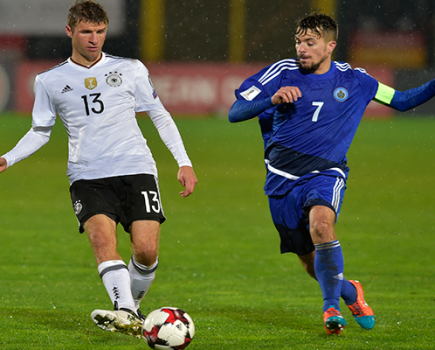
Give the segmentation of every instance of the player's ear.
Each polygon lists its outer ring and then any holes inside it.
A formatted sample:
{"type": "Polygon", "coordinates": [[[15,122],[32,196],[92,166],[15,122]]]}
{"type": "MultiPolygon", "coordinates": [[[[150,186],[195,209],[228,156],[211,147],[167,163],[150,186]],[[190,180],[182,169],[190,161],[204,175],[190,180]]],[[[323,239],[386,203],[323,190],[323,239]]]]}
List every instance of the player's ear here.
{"type": "Polygon", "coordinates": [[[72,28],[68,25],[66,25],[65,29],[66,33],[68,36],[68,37],[72,38],[72,32],[73,34],[72,28]]]}
{"type": "Polygon", "coordinates": [[[337,44],[336,41],[330,41],[327,45],[327,49],[329,54],[333,54],[332,53],[335,48],[337,44]]]}

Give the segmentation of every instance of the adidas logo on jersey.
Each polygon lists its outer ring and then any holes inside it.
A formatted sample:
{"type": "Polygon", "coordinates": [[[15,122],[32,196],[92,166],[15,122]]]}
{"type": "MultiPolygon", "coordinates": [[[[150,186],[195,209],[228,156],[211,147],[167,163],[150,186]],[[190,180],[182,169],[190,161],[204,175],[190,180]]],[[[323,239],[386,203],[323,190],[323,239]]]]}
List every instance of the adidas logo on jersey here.
{"type": "Polygon", "coordinates": [[[61,94],[62,92],[62,94],[73,90],[69,85],[66,85],[62,91],[61,94]]]}

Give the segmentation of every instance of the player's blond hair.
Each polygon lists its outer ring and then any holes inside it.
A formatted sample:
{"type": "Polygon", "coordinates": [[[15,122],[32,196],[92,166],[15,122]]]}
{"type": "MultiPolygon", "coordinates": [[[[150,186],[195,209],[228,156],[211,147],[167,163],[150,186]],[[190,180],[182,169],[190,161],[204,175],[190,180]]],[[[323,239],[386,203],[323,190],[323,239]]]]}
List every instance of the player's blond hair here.
{"type": "Polygon", "coordinates": [[[70,27],[73,32],[78,23],[82,22],[82,21],[90,23],[101,24],[109,24],[109,18],[107,13],[102,5],[97,2],[93,0],[76,0],[69,10],[67,17],[67,23],[70,27]]]}

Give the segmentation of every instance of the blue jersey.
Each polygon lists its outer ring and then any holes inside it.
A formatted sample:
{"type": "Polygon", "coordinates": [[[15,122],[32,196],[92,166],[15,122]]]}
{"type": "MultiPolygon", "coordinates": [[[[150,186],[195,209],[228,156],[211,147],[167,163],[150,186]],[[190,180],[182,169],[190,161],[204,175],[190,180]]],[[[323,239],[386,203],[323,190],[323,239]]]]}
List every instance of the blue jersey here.
{"type": "Polygon", "coordinates": [[[348,171],[346,155],[367,105],[375,97],[379,83],[362,69],[352,69],[348,63],[332,62],[330,70],[322,75],[308,73],[299,67],[298,61],[293,59],[285,59],[269,66],[244,81],[236,93],[237,99],[260,100],[271,97],[283,86],[297,86],[303,96],[293,103],[279,105],[275,108],[272,131],[265,150],[265,160],[269,169],[265,186],[266,195],[283,195],[292,187],[294,181],[320,172],[347,178],[348,171]]]}
{"type": "Polygon", "coordinates": [[[271,108],[258,115],[259,123],[264,143],[264,147],[266,150],[266,146],[267,146],[272,134],[273,128],[273,117],[275,110],[275,108],[271,108]]]}

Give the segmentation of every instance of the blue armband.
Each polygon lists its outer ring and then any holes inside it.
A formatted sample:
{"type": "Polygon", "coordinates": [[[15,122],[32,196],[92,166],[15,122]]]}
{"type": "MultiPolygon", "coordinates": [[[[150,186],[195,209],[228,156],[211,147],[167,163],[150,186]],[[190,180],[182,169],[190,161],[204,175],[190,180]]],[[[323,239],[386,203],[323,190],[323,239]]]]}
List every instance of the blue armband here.
{"type": "Polygon", "coordinates": [[[274,106],[272,102],[270,97],[266,98],[267,99],[256,101],[251,101],[240,99],[236,100],[232,106],[228,114],[228,118],[230,122],[235,123],[233,122],[238,122],[250,119],[257,116],[266,110],[274,106]]]}

